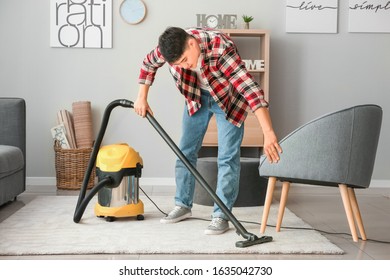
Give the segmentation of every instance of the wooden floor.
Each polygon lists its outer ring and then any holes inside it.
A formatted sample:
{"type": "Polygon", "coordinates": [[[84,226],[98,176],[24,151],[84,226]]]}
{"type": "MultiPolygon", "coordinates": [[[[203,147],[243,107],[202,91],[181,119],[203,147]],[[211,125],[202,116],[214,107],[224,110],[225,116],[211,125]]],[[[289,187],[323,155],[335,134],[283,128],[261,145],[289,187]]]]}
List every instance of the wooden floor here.
{"type": "MultiPolygon", "coordinates": [[[[348,225],[339,191],[337,188],[330,188],[314,186],[296,186],[292,185],[290,189],[287,207],[298,216],[313,227],[333,234],[323,233],[329,240],[346,252],[342,255],[246,255],[142,255],[76,255],[34,256],[0,256],[0,259],[25,259],[29,260],[40,259],[58,259],[62,260],[71,259],[84,259],[88,260],[103,259],[125,260],[188,259],[232,259],[303,260],[307,259],[330,260],[390,260],[390,188],[372,188],[355,191],[358,200],[368,239],[368,241],[353,242],[349,232],[348,225]]],[[[28,186],[26,191],[18,197],[17,201],[11,202],[0,207],[0,223],[24,206],[37,196],[48,195],[78,195],[78,191],[57,190],[55,186],[28,186]]],[[[174,187],[159,186],[153,187],[148,186],[143,188],[149,196],[158,195],[165,195],[172,197],[174,193],[174,187]]],[[[280,196],[280,186],[276,186],[274,197],[276,204],[280,196]]]]}

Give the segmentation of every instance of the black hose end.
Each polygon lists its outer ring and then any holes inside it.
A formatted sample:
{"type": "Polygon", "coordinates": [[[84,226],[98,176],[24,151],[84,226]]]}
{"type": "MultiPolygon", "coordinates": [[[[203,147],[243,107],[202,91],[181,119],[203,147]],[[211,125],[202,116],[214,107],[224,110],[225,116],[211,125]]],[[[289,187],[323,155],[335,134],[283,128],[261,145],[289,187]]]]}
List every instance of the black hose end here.
{"type": "Polygon", "coordinates": [[[108,176],[99,181],[97,185],[92,188],[88,194],[76,207],[73,220],[76,224],[80,221],[83,214],[88,204],[94,195],[101,189],[106,185],[112,183],[112,177],[108,176]]]}

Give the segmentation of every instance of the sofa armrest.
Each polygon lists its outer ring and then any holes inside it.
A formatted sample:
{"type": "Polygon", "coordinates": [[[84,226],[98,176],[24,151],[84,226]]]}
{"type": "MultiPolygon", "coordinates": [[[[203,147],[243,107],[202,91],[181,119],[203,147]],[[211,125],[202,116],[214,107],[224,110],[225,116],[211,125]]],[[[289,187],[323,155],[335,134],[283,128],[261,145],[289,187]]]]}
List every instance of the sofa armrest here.
{"type": "Polygon", "coordinates": [[[26,158],[26,109],[25,100],[21,98],[8,98],[0,97],[0,145],[6,145],[15,146],[21,149],[25,158],[26,158]]]}

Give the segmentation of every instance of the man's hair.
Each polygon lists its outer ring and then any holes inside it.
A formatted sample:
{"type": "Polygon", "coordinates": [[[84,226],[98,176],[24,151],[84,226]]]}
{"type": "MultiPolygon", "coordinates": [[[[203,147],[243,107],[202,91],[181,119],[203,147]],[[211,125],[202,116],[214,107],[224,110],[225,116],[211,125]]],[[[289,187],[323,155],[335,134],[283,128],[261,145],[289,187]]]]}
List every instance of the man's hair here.
{"type": "Polygon", "coordinates": [[[187,33],[184,29],[176,27],[169,27],[159,36],[159,47],[162,54],[165,59],[168,63],[172,63],[178,60],[183,54],[186,48],[186,43],[191,36],[187,33]]]}

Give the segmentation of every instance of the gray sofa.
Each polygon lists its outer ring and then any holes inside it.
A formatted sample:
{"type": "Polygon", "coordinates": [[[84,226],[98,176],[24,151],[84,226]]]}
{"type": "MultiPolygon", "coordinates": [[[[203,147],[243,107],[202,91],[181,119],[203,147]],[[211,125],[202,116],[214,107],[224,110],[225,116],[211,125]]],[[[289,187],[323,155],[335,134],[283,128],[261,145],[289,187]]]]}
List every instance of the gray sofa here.
{"type": "Polygon", "coordinates": [[[8,98],[0,97],[0,205],[1,205],[15,199],[20,194],[25,191],[26,179],[26,111],[25,100],[21,98],[8,98]]]}

